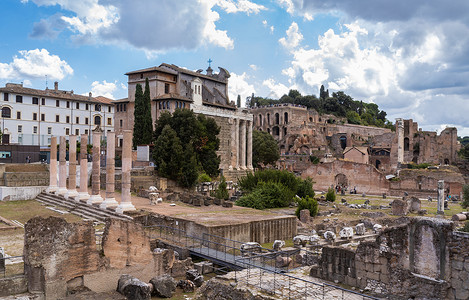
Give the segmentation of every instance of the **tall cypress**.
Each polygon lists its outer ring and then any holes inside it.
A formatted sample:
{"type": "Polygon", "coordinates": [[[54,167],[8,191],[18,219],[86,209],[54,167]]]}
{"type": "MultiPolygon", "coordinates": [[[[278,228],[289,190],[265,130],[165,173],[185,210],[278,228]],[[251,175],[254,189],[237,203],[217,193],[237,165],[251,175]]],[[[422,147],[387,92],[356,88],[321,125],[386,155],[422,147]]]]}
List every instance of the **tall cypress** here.
{"type": "Polygon", "coordinates": [[[143,106],[142,108],[143,98],[143,92],[141,84],[137,84],[136,87],[135,97],[134,110],[134,118],[133,139],[133,148],[136,148],[137,146],[142,144],[142,121],[141,123],[142,116],[143,106]]]}
{"type": "Polygon", "coordinates": [[[144,107],[142,119],[142,130],[143,128],[142,135],[142,144],[150,144],[152,141],[153,128],[152,123],[151,108],[151,104],[150,91],[149,82],[148,78],[146,78],[145,87],[145,91],[143,95],[143,107],[144,107]]]}
{"type": "Polygon", "coordinates": [[[149,82],[147,77],[145,85],[145,92],[143,93],[141,84],[136,84],[134,115],[133,147],[135,148],[139,145],[146,145],[152,143],[152,136],[153,132],[151,112],[151,104],[149,82]]]}

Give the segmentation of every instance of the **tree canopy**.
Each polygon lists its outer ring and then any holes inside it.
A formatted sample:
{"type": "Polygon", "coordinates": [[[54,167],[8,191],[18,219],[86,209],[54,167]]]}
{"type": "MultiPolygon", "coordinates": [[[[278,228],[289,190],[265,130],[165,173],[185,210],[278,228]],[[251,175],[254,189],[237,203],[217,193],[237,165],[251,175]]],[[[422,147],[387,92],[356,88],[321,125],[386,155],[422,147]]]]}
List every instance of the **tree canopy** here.
{"type": "Polygon", "coordinates": [[[246,103],[247,107],[263,106],[282,103],[290,103],[304,106],[310,109],[314,109],[321,114],[331,114],[339,117],[343,117],[347,119],[348,123],[352,124],[390,128],[394,130],[393,124],[386,119],[386,112],[379,109],[378,105],[374,103],[366,103],[356,100],[342,91],[334,92],[331,97],[328,90],[321,86],[319,99],[314,95],[307,95],[303,96],[298,90],[290,90],[289,93],[284,95],[277,100],[260,97],[248,97],[246,103]]]}
{"type": "Polygon", "coordinates": [[[153,134],[154,147],[152,155],[159,173],[161,175],[177,181],[184,186],[193,186],[197,180],[199,173],[204,172],[212,177],[217,176],[219,172],[220,159],[215,152],[219,149],[220,142],[217,136],[220,132],[220,128],[213,118],[208,118],[202,115],[196,116],[191,110],[185,109],[177,109],[172,115],[168,112],[163,112],[155,123],[155,130],[153,134]]]}
{"type": "Polygon", "coordinates": [[[253,130],[252,139],[252,158],[253,166],[258,168],[262,165],[274,164],[280,157],[279,148],[277,142],[269,133],[261,131],[253,130]]]}

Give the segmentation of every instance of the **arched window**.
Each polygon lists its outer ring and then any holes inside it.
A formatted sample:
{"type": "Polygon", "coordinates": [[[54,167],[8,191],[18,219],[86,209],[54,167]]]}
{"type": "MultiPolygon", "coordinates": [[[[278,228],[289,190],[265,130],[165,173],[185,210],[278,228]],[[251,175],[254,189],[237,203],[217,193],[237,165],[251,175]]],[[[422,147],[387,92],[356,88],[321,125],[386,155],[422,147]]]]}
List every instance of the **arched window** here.
{"type": "Polygon", "coordinates": [[[407,138],[404,138],[404,151],[409,151],[409,138],[405,137],[407,138]]]}
{"type": "Polygon", "coordinates": [[[3,107],[2,110],[2,118],[10,118],[11,116],[11,109],[8,107],[3,107]]]}
{"type": "Polygon", "coordinates": [[[288,114],[286,111],[284,114],[284,124],[288,124],[288,114]]]}
{"type": "Polygon", "coordinates": [[[259,126],[262,126],[262,116],[263,115],[259,114],[258,123],[259,126]]]}
{"type": "Polygon", "coordinates": [[[101,125],[101,117],[99,116],[95,116],[94,119],[94,125],[101,125]]]}
{"type": "Polygon", "coordinates": [[[275,124],[279,124],[279,115],[277,112],[275,115],[275,124]]]}
{"type": "Polygon", "coordinates": [[[375,166],[376,164],[376,169],[378,169],[378,171],[381,164],[381,161],[380,160],[376,160],[375,166]]]}
{"type": "Polygon", "coordinates": [[[270,125],[270,115],[268,112],[267,117],[267,124],[270,125]]]}
{"type": "Polygon", "coordinates": [[[347,137],[345,136],[341,136],[340,139],[340,144],[342,149],[345,149],[347,144],[347,137]]]}
{"type": "Polygon", "coordinates": [[[283,129],[283,135],[286,136],[287,134],[287,129],[285,126],[283,129]]]}
{"type": "Polygon", "coordinates": [[[272,131],[274,136],[279,136],[279,127],[275,126],[276,127],[273,127],[272,131]]]}

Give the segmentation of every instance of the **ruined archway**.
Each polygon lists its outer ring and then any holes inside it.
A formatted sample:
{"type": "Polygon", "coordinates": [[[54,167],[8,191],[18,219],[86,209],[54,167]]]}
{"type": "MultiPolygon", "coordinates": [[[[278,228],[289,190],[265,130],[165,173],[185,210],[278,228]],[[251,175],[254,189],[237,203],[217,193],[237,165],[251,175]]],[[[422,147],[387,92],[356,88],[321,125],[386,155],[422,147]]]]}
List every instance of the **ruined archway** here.
{"type": "Polygon", "coordinates": [[[381,164],[381,161],[380,160],[376,160],[375,165],[376,169],[378,169],[378,171],[381,164]]]}
{"type": "Polygon", "coordinates": [[[335,176],[335,185],[338,186],[343,187],[347,187],[348,185],[348,180],[346,175],[341,173],[335,176]]]}
{"type": "Polygon", "coordinates": [[[284,124],[288,124],[288,114],[286,111],[284,114],[284,124]]]}
{"type": "Polygon", "coordinates": [[[409,151],[409,138],[405,137],[407,138],[404,138],[404,151],[409,151]]]}
{"type": "Polygon", "coordinates": [[[450,163],[449,159],[445,158],[444,160],[444,164],[447,165],[451,164],[450,163]]]}
{"type": "Polygon", "coordinates": [[[272,134],[275,136],[279,136],[279,128],[280,127],[276,126],[272,128],[272,134]]]}
{"type": "Polygon", "coordinates": [[[279,113],[275,113],[275,124],[280,124],[280,122],[279,113]]]}
{"type": "Polygon", "coordinates": [[[345,149],[347,144],[347,137],[345,136],[341,136],[339,140],[340,140],[340,145],[342,149],[345,149]]]}

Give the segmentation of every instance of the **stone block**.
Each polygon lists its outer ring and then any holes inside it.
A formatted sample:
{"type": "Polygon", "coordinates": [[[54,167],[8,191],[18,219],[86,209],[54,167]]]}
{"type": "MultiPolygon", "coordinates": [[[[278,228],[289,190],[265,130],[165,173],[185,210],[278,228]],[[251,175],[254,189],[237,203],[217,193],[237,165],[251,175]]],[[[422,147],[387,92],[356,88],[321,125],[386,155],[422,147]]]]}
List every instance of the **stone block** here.
{"type": "Polygon", "coordinates": [[[376,272],[368,272],[367,274],[367,278],[370,279],[379,281],[380,279],[380,273],[376,272]]]}
{"type": "Polygon", "coordinates": [[[460,288],[462,289],[456,289],[455,292],[456,299],[469,299],[469,291],[468,289],[464,289],[460,288]]]}
{"type": "Polygon", "coordinates": [[[212,199],[204,199],[204,205],[207,206],[211,205],[213,203],[212,199]]]}
{"type": "Polygon", "coordinates": [[[308,209],[304,209],[300,211],[300,221],[304,223],[306,223],[310,222],[310,211],[308,209]]]}
{"type": "Polygon", "coordinates": [[[356,287],[357,285],[357,279],[355,278],[349,277],[351,276],[346,276],[345,279],[345,284],[350,285],[348,286],[356,287]]]}
{"type": "Polygon", "coordinates": [[[365,270],[365,264],[362,262],[357,262],[356,260],[355,265],[357,272],[360,271],[365,270]]]}
{"type": "Polygon", "coordinates": [[[452,268],[458,271],[459,271],[463,270],[464,266],[464,263],[461,261],[457,260],[453,260],[452,263],[452,268]]]}
{"type": "Polygon", "coordinates": [[[377,273],[381,273],[381,269],[382,265],[380,264],[373,264],[373,272],[377,273]]]}
{"type": "Polygon", "coordinates": [[[466,272],[469,272],[469,259],[466,259],[464,263],[464,268],[466,272]]]}
{"type": "Polygon", "coordinates": [[[233,206],[233,203],[231,202],[226,201],[223,203],[223,207],[230,208],[234,207],[233,206]]]}
{"type": "Polygon", "coordinates": [[[192,202],[193,205],[196,206],[201,206],[202,204],[202,203],[201,199],[193,199],[192,202]]]}
{"type": "Polygon", "coordinates": [[[389,285],[390,280],[390,276],[386,274],[387,275],[383,274],[380,274],[380,278],[379,276],[381,282],[387,285],[388,283],[389,285]]]}
{"type": "Polygon", "coordinates": [[[221,205],[221,199],[215,198],[214,197],[213,204],[217,205],[221,205]]]}
{"type": "Polygon", "coordinates": [[[366,272],[374,272],[374,268],[372,263],[367,263],[366,262],[365,267],[366,272]]]}

